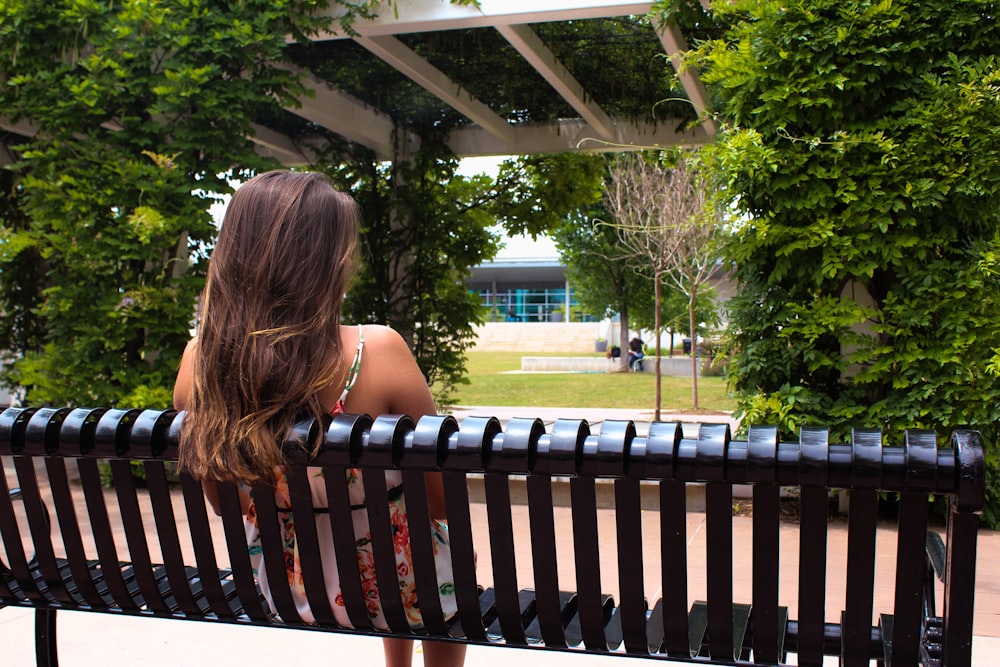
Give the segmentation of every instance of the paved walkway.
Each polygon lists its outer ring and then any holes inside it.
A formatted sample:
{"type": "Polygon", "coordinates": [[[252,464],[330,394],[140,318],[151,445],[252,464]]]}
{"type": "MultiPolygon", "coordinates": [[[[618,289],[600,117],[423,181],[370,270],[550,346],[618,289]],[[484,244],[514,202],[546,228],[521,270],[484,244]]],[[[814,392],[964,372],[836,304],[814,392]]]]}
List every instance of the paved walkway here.
{"type": "MultiPolygon", "coordinates": [[[[60,656],[65,667],[136,665],[175,667],[180,664],[222,666],[277,663],[310,665],[331,664],[347,659],[354,665],[382,665],[381,643],[369,638],[301,631],[280,631],[201,623],[190,623],[68,612],[59,615],[60,656]]],[[[975,623],[974,664],[978,667],[1000,666],[1000,533],[985,530],[980,532],[975,623]]],[[[519,667],[550,667],[553,663],[581,667],[623,665],[621,657],[568,656],[557,652],[522,650],[518,651],[471,647],[467,665],[501,666],[517,661],[519,667]]],[[[468,416],[496,416],[504,422],[513,417],[540,417],[549,427],[556,418],[587,419],[593,427],[609,419],[629,419],[647,423],[653,415],[648,411],[517,408],[462,408],[453,412],[461,420],[468,416]]],[[[30,610],[0,608],[0,663],[6,667],[33,666],[33,618],[30,610]]],[[[784,524],[781,532],[782,602],[794,606],[797,571],[796,525],[784,524]]],[[[877,541],[876,581],[892,581],[894,557],[894,529],[889,524],[880,529],[877,541]]],[[[491,578],[485,507],[476,503],[472,508],[482,581],[487,585],[491,578]]],[[[846,526],[830,525],[830,572],[837,572],[836,560],[845,558],[846,526]]],[[[689,549],[693,554],[704,548],[704,515],[692,510],[688,523],[689,549]]],[[[733,576],[737,599],[749,599],[750,562],[745,562],[733,576]]],[[[752,522],[744,517],[734,517],[734,545],[750,544],[752,522]]],[[[649,558],[657,559],[654,515],[643,527],[644,544],[653,545],[649,558]]],[[[843,583],[831,575],[827,593],[831,610],[843,595],[843,583]]],[[[726,415],[676,415],[680,422],[728,422],[726,415]]],[[[704,575],[697,572],[694,558],[688,582],[694,597],[704,585],[704,575]]],[[[573,586],[572,562],[560,562],[560,582],[573,586]]],[[[613,533],[613,513],[610,509],[601,517],[601,534],[613,533]]],[[[614,568],[601,567],[606,574],[605,590],[612,592],[617,589],[614,568]]],[[[518,580],[531,582],[530,564],[518,563],[518,580]]],[[[526,507],[520,506],[513,510],[525,516],[519,523],[527,533],[526,507]]],[[[876,604],[891,605],[877,585],[876,604]]],[[[568,510],[556,508],[567,513],[565,518],[557,517],[556,526],[570,525],[568,510]]],[[[610,565],[614,558],[614,547],[607,549],[610,565]]],[[[424,665],[418,649],[415,666],[424,665]]],[[[560,539],[572,541],[568,533],[560,539]]],[[[654,598],[656,590],[646,592],[654,598]]]]}

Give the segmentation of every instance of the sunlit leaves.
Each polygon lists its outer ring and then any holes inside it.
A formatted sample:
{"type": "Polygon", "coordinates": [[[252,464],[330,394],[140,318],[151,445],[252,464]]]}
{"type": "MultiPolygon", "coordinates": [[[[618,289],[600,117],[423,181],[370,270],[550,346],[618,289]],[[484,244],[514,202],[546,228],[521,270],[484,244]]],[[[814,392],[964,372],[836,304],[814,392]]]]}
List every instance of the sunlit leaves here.
{"type": "Polygon", "coordinates": [[[1000,407],[995,349],[1000,349],[1000,281],[995,271],[1000,211],[1000,79],[995,45],[1000,42],[1000,26],[984,13],[992,3],[898,0],[867,2],[738,0],[714,5],[716,18],[730,29],[724,38],[701,44],[692,55],[718,99],[722,132],[711,159],[744,218],[728,249],[743,289],[730,306],[735,357],[732,379],[750,420],[774,421],[790,429],[813,421],[844,429],[851,419],[884,427],[891,440],[906,426],[950,428],[973,423],[995,441],[1000,407]]]}

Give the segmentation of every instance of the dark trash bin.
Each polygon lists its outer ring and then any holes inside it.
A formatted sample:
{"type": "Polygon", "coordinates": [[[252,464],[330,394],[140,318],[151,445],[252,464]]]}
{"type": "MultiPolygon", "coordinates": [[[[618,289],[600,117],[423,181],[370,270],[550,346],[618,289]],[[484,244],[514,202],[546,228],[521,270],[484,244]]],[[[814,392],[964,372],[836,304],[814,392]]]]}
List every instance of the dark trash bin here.
{"type": "Polygon", "coordinates": [[[691,354],[692,348],[692,342],[690,338],[684,338],[682,344],[683,354],[687,355],[691,354]]]}

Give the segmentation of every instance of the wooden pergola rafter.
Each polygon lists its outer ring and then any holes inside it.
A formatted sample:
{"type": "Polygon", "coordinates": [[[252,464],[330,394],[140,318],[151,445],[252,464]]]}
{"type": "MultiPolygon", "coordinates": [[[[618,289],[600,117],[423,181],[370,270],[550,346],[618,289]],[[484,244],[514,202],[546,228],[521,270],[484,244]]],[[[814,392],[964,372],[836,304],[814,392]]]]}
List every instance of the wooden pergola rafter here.
{"type": "MultiPolygon", "coordinates": [[[[373,20],[358,20],[354,25],[355,35],[332,31],[317,36],[315,41],[351,39],[471,121],[449,133],[448,146],[460,157],[580,151],[603,151],[655,146],[693,145],[711,141],[716,129],[710,119],[690,128],[679,118],[653,124],[646,119],[611,117],[535,32],[531,24],[564,21],[576,22],[649,14],[653,3],[624,0],[481,0],[478,7],[454,5],[444,0],[402,0],[373,20]],[[545,122],[511,123],[400,41],[399,35],[473,28],[494,28],[579,116],[545,122]]],[[[309,80],[315,96],[300,99],[301,106],[288,110],[355,143],[369,147],[380,157],[391,157],[394,125],[387,115],[356,100],[313,76],[309,80]]],[[[677,53],[687,47],[678,25],[652,25],[693,106],[703,112],[707,107],[707,95],[695,71],[681,71],[677,53]]]]}

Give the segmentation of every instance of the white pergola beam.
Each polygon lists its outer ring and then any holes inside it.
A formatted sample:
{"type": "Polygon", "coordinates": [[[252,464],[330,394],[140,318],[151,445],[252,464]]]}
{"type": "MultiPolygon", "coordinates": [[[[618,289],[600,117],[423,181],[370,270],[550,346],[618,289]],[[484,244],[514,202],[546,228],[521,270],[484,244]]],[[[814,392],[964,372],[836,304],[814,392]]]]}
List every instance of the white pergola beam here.
{"type": "Polygon", "coordinates": [[[447,144],[458,157],[470,157],[539,154],[550,154],[568,152],[610,152],[666,148],[676,146],[695,146],[713,142],[713,138],[701,127],[685,130],[674,129],[685,126],[685,121],[678,119],[667,119],[658,124],[638,123],[628,120],[616,121],[614,125],[614,141],[608,141],[599,136],[588,123],[582,120],[571,120],[546,123],[523,123],[515,126],[516,143],[513,151],[508,143],[500,141],[480,128],[472,127],[459,128],[451,132],[447,144]]]}
{"type": "MultiPolygon", "coordinates": [[[[380,14],[373,20],[357,20],[352,27],[361,36],[378,36],[472,28],[494,27],[504,24],[512,25],[558,21],[593,19],[629,15],[645,15],[651,10],[652,3],[624,0],[481,0],[478,7],[451,4],[449,0],[399,0],[392,8],[384,4],[377,10],[380,14]]],[[[349,38],[350,36],[337,29],[317,36],[316,40],[349,38]]],[[[341,14],[334,10],[329,13],[335,17],[341,14]]]]}
{"type": "Polygon", "coordinates": [[[288,111],[342,136],[347,140],[372,148],[381,159],[390,158],[393,153],[393,135],[394,125],[391,118],[345,93],[333,89],[327,84],[308,72],[300,71],[303,84],[312,91],[312,96],[304,96],[299,99],[300,107],[288,107],[288,111]]]}
{"type": "Polygon", "coordinates": [[[357,42],[400,72],[474,122],[501,141],[511,143],[514,139],[512,126],[501,117],[449,78],[394,37],[357,37],[357,42]]]}
{"type": "Polygon", "coordinates": [[[557,58],[532,29],[525,25],[498,25],[497,30],[521,55],[594,129],[604,139],[611,142],[614,138],[613,123],[603,110],[586,92],[583,87],[557,58]]]}
{"type": "Polygon", "coordinates": [[[319,151],[308,143],[296,142],[292,140],[287,136],[271,129],[257,124],[252,124],[253,134],[250,138],[256,147],[256,152],[261,155],[279,160],[285,166],[299,166],[315,163],[319,151]]]}
{"type": "Polygon", "coordinates": [[[15,123],[4,117],[0,117],[0,131],[10,132],[16,134],[27,137],[34,136],[37,132],[37,127],[29,121],[22,120],[15,123]]]}
{"type": "Polygon", "coordinates": [[[653,26],[679,78],[684,89],[701,120],[701,125],[713,136],[717,130],[715,122],[708,116],[709,108],[708,94],[696,68],[692,66],[686,68],[682,66],[681,53],[687,51],[688,46],[680,28],[675,21],[663,23],[654,19],[653,26]]]}

